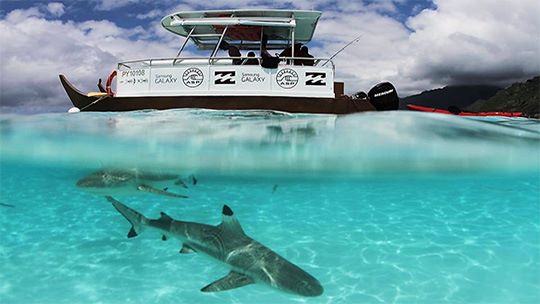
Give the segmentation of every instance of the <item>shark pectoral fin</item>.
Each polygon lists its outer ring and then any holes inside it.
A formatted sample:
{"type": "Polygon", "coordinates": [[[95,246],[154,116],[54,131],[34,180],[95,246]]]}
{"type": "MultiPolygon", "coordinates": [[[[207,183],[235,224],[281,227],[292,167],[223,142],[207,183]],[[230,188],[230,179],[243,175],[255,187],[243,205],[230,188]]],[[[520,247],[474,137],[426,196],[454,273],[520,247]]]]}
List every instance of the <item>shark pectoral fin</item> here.
{"type": "Polygon", "coordinates": [[[137,190],[146,192],[158,194],[171,197],[184,198],[188,198],[188,196],[177,194],[166,191],[149,186],[149,185],[142,184],[138,186],[137,185],[137,190]]]}
{"type": "Polygon", "coordinates": [[[183,254],[192,253],[196,251],[187,245],[185,244],[184,243],[180,251],[179,252],[179,253],[183,254]]]}
{"type": "Polygon", "coordinates": [[[228,290],[241,287],[247,285],[255,283],[251,278],[243,274],[233,271],[232,271],[224,277],[208,285],[201,289],[202,292],[215,292],[228,290]]]}

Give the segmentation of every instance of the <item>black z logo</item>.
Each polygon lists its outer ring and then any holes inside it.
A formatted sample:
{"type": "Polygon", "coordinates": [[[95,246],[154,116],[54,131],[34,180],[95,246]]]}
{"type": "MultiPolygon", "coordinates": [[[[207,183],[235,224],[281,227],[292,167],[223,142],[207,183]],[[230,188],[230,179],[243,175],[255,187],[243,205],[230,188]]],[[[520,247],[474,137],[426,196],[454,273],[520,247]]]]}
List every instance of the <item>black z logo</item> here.
{"type": "Polygon", "coordinates": [[[308,86],[326,86],[326,80],[325,82],[326,77],[326,73],[322,72],[307,72],[305,73],[306,79],[305,85],[308,86]]]}
{"type": "Polygon", "coordinates": [[[235,84],[235,71],[215,71],[215,79],[214,84],[218,85],[219,84],[235,84]]]}

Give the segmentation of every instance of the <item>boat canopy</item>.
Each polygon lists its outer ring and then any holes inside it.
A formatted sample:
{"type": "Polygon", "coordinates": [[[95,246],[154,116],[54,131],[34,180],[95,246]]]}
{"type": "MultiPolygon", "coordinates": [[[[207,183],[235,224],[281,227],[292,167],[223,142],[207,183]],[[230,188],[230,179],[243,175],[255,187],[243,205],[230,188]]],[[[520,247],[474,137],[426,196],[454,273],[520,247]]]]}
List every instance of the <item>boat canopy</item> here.
{"type": "Polygon", "coordinates": [[[199,49],[214,49],[220,41],[224,40],[240,49],[249,50],[259,49],[263,35],[267,36],[268,40],[267,49],[284,49],[292,43],[300,43],[305,44],[311,40],[318,21],[321,15],[320,11],[288,10],[246,10],[217,10],[201,11],[179,12],[168,15],[161,20],[161,24],[169,31],[192,40],[199,49]]]}

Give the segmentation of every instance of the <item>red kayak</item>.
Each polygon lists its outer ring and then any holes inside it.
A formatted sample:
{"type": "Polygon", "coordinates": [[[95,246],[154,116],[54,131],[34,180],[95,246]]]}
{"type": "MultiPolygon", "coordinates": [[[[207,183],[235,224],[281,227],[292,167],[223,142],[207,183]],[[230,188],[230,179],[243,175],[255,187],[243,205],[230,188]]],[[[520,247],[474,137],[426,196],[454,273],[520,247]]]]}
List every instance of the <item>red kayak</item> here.
{"type": "Polygon", "coordinates": [[[462,116],[494,116],[517,117],[523,117],[522,112],[472,112],[462,111],[454,107],[452,111],[448,110],[433,108],[415,105],[409,104],[406,107],[410,110],[425,112],[431,112],[435,113],[448,114],[462,116]]]}

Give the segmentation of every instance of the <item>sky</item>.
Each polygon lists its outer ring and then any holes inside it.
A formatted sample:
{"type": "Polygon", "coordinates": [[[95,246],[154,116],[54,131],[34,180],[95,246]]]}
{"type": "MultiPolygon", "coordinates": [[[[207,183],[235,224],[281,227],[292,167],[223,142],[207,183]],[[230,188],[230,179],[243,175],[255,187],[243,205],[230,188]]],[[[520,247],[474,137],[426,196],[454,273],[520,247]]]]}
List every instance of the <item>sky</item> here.
{"type": "MultiPolygon", "coordinates": [[[[63,74],[82,91],[95,91],[98,78],[105,79],[118,62],[135,59],[167,57],[175,56],[183,39],[161,28],[160,21],[166,15],[179,11],[242,8],[257,8],[318,10],[323,12],[312,41],[308,45],[311,53],[316,57],[329,57],[356,37],[361,36],[360,41],[348,47],[335,58],[336,80],[345,82],[346,93],[368,90],[379,82],[389,81],[395,85],[400,96],[404,97],[426,90],[452,85],[488,84],[504,87],[540,74],[540,1],[536,0],[256,0],[223,0],[217,1],[195,0],[160,1],[150,0],[88,0],[54,1],[0,0],[0,112],[54,112],[67,110],[71,104],[58,79],[58,74],[63,74]]],[[[197,54],[195,48],[188,48],[188,54],[197,54]]]]}

